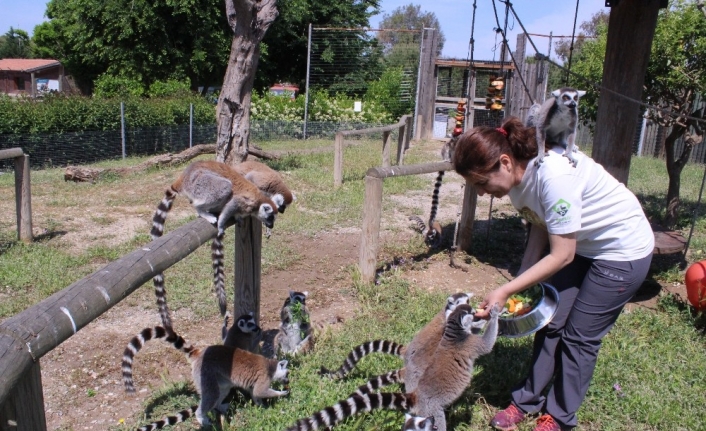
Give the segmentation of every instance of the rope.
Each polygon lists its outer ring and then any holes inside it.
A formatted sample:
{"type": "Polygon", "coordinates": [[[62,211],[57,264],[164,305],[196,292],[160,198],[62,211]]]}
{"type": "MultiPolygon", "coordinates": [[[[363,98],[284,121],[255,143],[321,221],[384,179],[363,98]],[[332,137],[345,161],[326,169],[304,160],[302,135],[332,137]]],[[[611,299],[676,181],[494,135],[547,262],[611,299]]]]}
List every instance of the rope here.
{"type": "MultiPolygon", "coordinates": [[[[526,94],[530,100],[533,105],[535,102],[521,72],[522,69],[519,67],[511,50],[508,49],[511,58],[516,70],[518,71],[517,75],[518,75],[522,84],[526,94]]],[[[508,46],[508,42],[505,36],[505,32],[499,29],[496,31],[501,33],[504,46],[508,46]]],[[[495,6],[495,0],[493,0],[493,6],[496,13],[495,14],[496,22],[499,28],[499,20],[495,6]]],[[[506,4],[506,10],[512,7],[512,5],[509,1],[503,0],[498,0],[506,4]]],[[[502,67],[503,63],[501,61],[501,74],[502,72],[502,67]]],[[[506,12],[506,26],[507,24],[507,14],[506,12]]],[[[522,25],[518,18],[518,22],[522,27],[522,25]]],[[[526,35],[526,33],[523,26],[523,31],[526,35]]],[[[514,8],[513,11],[514,14],[514,8]]]]}
{"type": "MultiPolygon", "coordinates": [[[[579,5],[579,0],[576,1],[576,6],[575,15],[571,40],[569,57],[568,62],[568,70],[570,71],[571,67],[573,50],[574,50],[574,39],[576,27],[579,5]]],[[[567,72],[565,79],[565,84],[568,88],[569,84],[569,75],[567,72]]]]}

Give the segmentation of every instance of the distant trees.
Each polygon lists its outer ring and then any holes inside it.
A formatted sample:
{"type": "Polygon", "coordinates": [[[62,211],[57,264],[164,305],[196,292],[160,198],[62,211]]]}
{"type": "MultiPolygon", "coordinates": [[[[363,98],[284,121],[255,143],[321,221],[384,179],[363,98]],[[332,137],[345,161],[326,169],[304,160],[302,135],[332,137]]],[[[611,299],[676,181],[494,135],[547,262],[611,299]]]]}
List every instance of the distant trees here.
{"type": "MultiPolygon", "coordinates": [[[[254,88],[263,90],[277,82],[289,82],[298,84],[300,88],[304,87],[306,75],[308,30],[309,23],[316,27],[351,28],[369,27],[369,18],[378,13],[380,0],[289,0],[278,2],[279,16],[271,26],[262,42],[260,62],[254,88]]],[[[351,32],[351,55],[358,56],[367,45],[358,40],[359,35],[351,32]]]]}
{"type": "Polygon", "coordinates": [[[147,88],[153,81],[188,78],[194,86],[220,82],[224,74],[230,45],[229,29],[222,0],[51,0],[47,5],[46,16],[50,19],[35,28],[37,51],[61,61],[84,89],[90,89],[94,80],[102,74],[119,75],[138,80],[147,88]]]}
{"type": "Polygon", "coordinates": [[[27,32],[23,30],[10,27],[10,30],[0,37],[0,58],[32,58],[32,51],[30,38],[27,32]]]}
{"type": "MultiPolygon", "coordinates": [[[[389,14],[384,14],[379,27],[384,29],[407,30],[421,30],[425,28],[435,28],[438,33],[438,37],[437,54],[441,54],[446,38],[441,30],[441,26],[434,12],[421,11],[421,6],[413,4],[409,4],[406,6],[400,6],[389,14]]],[[[413,38],[413,33],[393,32],[383,32],[378,35],[378,40],[383,47],[386,57],[390,63],[395,63],[396,58],[400,56],[400,48],[407,46],[411,43],[415,43],[419,47],[419,42],[412,42],[413,38]]],[[[419,51],[416,56],[419,57],[419,51]]]]}

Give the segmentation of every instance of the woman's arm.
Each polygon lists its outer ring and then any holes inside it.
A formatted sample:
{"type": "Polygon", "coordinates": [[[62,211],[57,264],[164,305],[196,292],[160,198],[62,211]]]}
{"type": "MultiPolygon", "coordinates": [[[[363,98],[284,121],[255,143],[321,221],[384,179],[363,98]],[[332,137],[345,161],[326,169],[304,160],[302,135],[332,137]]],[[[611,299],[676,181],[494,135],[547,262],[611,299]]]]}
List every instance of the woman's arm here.
{"type": "MultiPolygon", "coordinates": [[[[497,303],[502,307],[510,296],[550,277],[573,260],[576,248],[576,233],[558,235],[536,232],[543,230],[533,226],[525,255],[523,258],[522,267],[526,264],[530,266],[519,274],[516,278],[494,290],[489,293],[479,305],[479,309],[483,309],[489,305],[497,303]],[[541,259],[537,260],[546,244],[547,237],[551,251],[541,259]]],[[[488,310],[479,310],[475,316],[484,318],[490,315],[488,310]]]]}

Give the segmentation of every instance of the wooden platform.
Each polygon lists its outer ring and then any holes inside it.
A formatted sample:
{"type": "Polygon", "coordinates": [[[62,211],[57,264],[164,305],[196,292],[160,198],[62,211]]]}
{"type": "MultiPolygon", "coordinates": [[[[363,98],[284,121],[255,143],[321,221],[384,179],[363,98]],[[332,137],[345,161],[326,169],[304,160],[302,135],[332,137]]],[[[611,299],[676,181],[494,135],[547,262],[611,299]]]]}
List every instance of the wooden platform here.
{"type": "Polygon", "coordinates": [[[660,226],[652,225],[652,228],[654,233],[655,241],[654,254],[670,254],[683,252],[686,246],[686,239],[679,232],[667,230],[660,226]]]}

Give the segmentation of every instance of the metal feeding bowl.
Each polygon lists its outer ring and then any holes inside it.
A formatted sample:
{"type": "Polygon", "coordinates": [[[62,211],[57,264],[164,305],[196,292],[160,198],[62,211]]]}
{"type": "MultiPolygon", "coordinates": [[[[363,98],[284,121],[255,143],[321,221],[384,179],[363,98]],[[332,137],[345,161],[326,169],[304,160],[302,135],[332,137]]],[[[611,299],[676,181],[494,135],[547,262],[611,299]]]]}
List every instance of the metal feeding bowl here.
{"type": "Polygon", "coordinates": [[[557,310],[559,296],[557,290],[552,286],[546,283],[539,283],[542,288],[542,298],[532,310],[525,314],[515,317],[504,318],[500,317],[498,323],[498,335],[510,338],[515,338],[530,335],[547,325],[553,318],[557,310]]]}

